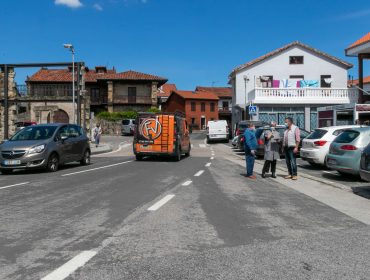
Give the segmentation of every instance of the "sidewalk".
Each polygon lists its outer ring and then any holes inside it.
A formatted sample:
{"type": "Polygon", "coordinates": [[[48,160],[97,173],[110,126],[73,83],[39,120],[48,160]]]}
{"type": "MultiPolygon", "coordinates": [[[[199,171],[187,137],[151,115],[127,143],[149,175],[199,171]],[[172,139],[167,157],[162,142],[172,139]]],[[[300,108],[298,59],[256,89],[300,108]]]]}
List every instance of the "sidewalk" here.
{"type": "Polygon", "coordinates": [[[111,152],[113,150],[111,145],[105,143],[101,144],[97,147],[96,146],[94,143],[90,143],[91,155],[95,155],[105,153],[111,152]]]}

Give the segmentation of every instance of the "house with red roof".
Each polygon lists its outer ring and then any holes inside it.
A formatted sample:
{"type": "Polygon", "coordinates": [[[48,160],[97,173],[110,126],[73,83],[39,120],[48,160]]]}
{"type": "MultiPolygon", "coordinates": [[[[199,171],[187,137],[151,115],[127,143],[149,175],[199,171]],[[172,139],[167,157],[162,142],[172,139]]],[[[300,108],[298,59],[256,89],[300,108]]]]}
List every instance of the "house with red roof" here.
{"type": "Polygon", "coordinates": [[[162,105],[164,103],[165,103],[172,92],[177,90],[177,88],[175,84],[167,83],[158,88],[158,95],[157,93],[158,99],[158,103],[160,110],[162,105]]]}
{"type": "Polygon", "coordinates": [[[219,97],[215,94],[211,92],[205,91],[193,91],[177,90],[173,90],[167,100],[163,105],[162,111],[167,112],[181,112],[185,113],[188,124],[194,129],[206,129],[207,122],[211,120],[219,120],[218,109],[218,105],[219,97]]]}
{"type": "MultiPolygon", "coordinates": [[[[98,66],[91,69],[87,67],[83,68],[80,82],[82,91],[80,93],[83,98],[82,104],[92,112],[96,114],[103,111],[116,112],[132,110],[141,111],[145,111],[152,107],[157,107],[159,88],[167,82],[167,79],[159,76],[133,71],[117,72],[115,68],[109,69],[103,66],[98,66]]],[[[71,119],[72,109],[71,105],[72,89],[72,67],[64,69],[51,69],[43,68],[28,78],[26,82],[28,90],[28,94],[31,98],[44,100],[41,104],[33,102],[31,110],[32,113],[31,118],[39,123],[46,122],[67,122],[71,119]]]]}

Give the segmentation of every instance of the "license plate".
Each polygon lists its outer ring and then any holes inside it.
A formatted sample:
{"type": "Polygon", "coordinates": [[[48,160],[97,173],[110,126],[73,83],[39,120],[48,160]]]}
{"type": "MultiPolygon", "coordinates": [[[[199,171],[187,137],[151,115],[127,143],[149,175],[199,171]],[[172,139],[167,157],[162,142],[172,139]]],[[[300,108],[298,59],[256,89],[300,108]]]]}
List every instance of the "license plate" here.
{"type": "Polygon", "coordinates": [[[337,163],[335,159],[328,159],[328,163],[334,165],[337,163]]]}
{"type": "Polygon", "coordinates": [[[19,160],[4,160],[3,163],[5,165],[20,165],[21,163],[21,161],[19,160]]]}

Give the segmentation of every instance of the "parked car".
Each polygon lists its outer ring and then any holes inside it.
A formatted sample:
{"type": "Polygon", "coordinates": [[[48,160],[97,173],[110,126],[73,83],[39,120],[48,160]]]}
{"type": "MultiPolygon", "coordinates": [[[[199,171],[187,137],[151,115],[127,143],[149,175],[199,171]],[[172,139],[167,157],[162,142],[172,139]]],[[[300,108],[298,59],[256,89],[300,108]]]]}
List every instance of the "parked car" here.
{"type": "Polygon", "coordinates": [[[265,122],[261,121],[241,121],[237,123],[236,126],[235,136],[238,136],[237,145],[235,146],[237,146],[239,150],[244,151],[244,140],[243,135],[245,131],[245,130],[248,126],[249,123],[253,123],[255,125],[256,129],[264,126],[268,126],[269,124],[265,122]]]}
{"type": "Polygon", "coordinates": [[[16,132],[24,128],[32,125],[36,125],[38,123],[29,121],[25,121],[23,122],[17,122],[14,124],[16,128],[16,132]]]}
{"type": "Polygon", "coordinates": [[[303,140],[302,148],[300,152],[301,159],[308,162],[312,165],[326,165],[326,158],[328,154],[330,146],[333,140],[341,133],[346,129],[353,128],[357,128],[361,126],[348,125],[346,126],[334,126],[315,129],[314,131],[303,140]]]}
{"type": "Polygon", "coordinates": [[[190,156],[191,146],[189,128],[184,116],[179,114],[165,113],[140,113],[137,118],[136,121],[135,133],[133,143],[133,150],[137,161],[142,160],[144,156],[168,156],[173,157],[176,161],[180,161],[183,154],[186,156],[190,156]]]}
{"type": "Polygon", "coordinates": [[[82,165],[86,165],[90,164],[90,154],[91,154],[88,137],[85,134],[80,126],[69,124],[44,124],[29,126],[19,131],[7,141],[3,142],[0,146],[0,169],[3,174],[8,174],[17,169],[35,169],[44,168],[51,172],[57,171],[59,166],[66,163],[79,161],[82,165]]]}
{"type": "Polygon", "coordinates": [[[362,179],[368,182],[370,182],[370,144],[366,146],[361,156],[360,165],[360,175],[362,179]]]}
{"type": "Polygon", "coordinates": [[[134,135],[135,121],[134,119],[126,119],[122,120],[122,135],[134,135]]]}
{"type": "Polygon", "coordinates": [[[369,144],[370,140],[370,127],[360,127],[358,128],[352,128],[344,131],[337,137],[335,139],[330,146],[329,152],[328,154],[326,163],[329,168],[337,171],[342,174],[350,174],[354,175],[359,176],[360,167],[361,155],[362,150],[369,144]]]}
{"type": "Polygon", "coordinates": [[[223,141],[228,143],[229,141],[229,129],[228,124],[226,120],[217,120],[213,121],[208,121],[207,126],[207,143],[208,143],[215,141],[223,141]]]}

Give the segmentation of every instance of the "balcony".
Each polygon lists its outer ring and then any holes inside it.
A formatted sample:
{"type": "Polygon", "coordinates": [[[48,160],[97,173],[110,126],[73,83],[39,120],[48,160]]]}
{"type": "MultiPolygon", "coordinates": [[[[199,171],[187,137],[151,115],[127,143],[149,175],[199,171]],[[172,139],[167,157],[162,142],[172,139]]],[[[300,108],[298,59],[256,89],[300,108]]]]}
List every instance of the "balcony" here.
{"type": "Polygon", "coordinates": [[[114,104],[131,104],[135,105],[136,104],[140,104],[151,105],[152,103],[152,98],[149,96],[114,96],[113,101],[114,104]]]}
{"type": "Polygon", "coordinates": [[[231,114],[231,108],[227,107],[219,107],[218,110],[219,114],[231,114]]]}
{"type": "Polygon", "coordinates": [[[257,104],[329,104],[333,105],[338,104],[346,104],[353,103],[357,102],[358,98],[358,92],[356,89],[340,88],[255,88],[255,96],[254,103],[257,104]]]}

